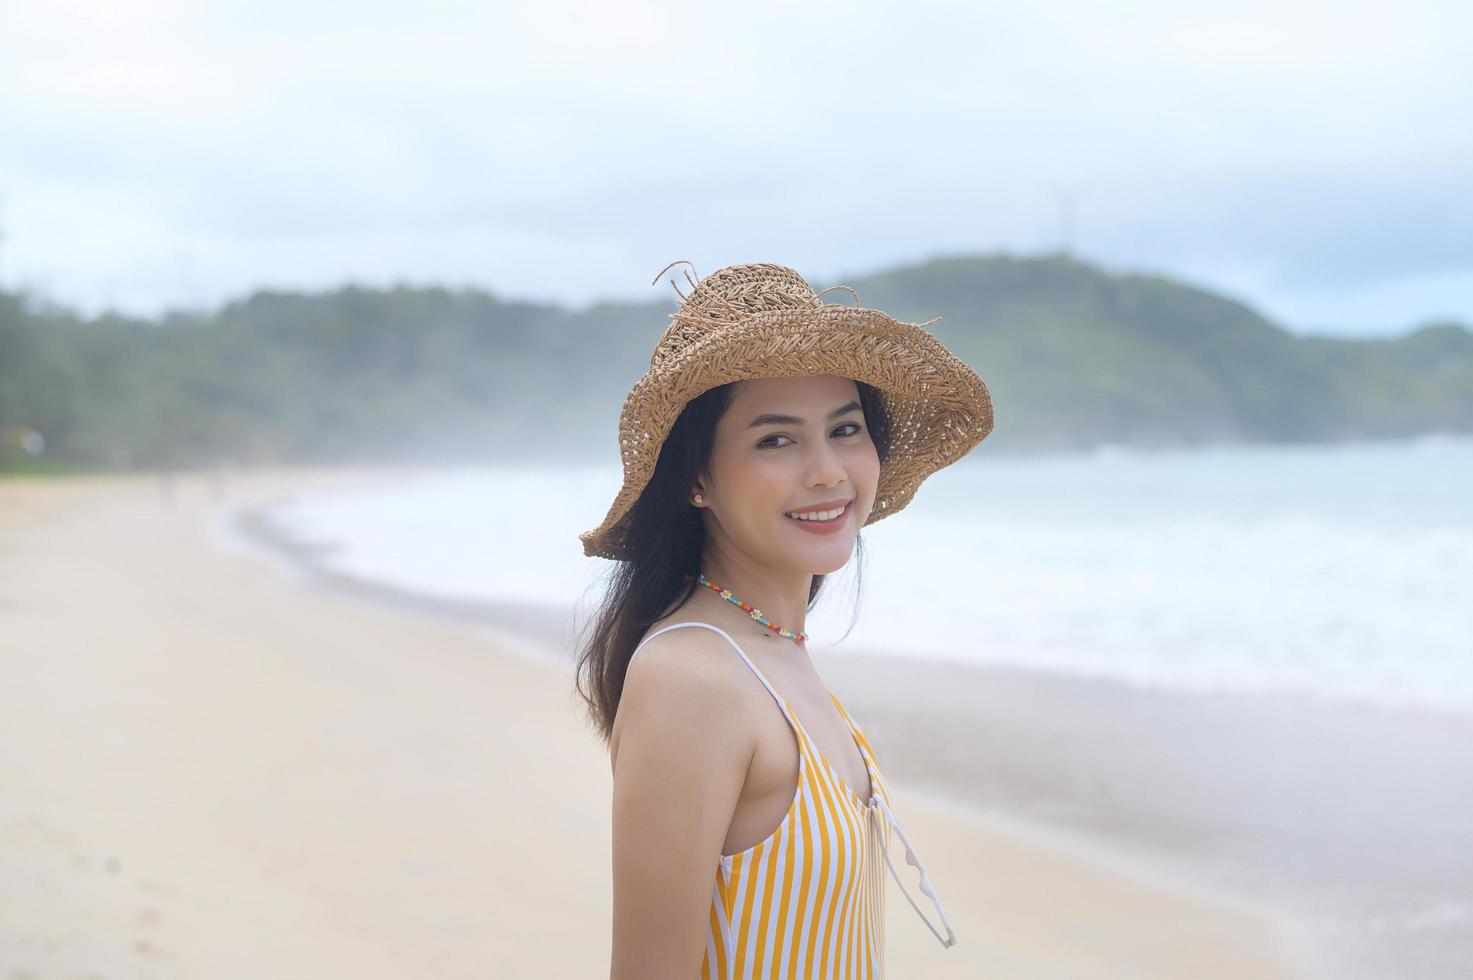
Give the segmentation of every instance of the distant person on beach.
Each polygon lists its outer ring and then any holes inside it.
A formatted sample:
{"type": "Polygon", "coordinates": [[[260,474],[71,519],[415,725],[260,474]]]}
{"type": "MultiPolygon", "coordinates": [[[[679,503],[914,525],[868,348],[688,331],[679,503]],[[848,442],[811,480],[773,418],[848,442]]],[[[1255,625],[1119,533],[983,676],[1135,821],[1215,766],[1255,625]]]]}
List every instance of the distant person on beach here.
{"type": "Polygon", "coordinates": [[[986,384],[923,328],[859,306],[825,302],[796,272],[781,265],[733,265],[689,284],[647,370],[624,402],[619,429],[624,481],[602,525],[580,536],[585,555],[615,560],[608,591],[578,657],[578,688],[609,751],[613,773],[613,904],[611,978],[772,976],[833,977],[883,974],[886,867],[943,947],[956,941],[934,889],[894,815],[889,787],[861,727],[819,676],[806,648],[805,620],[827,575],[846,565],[865,526],[902,510],[928,475],[964,456],[992,431],[993,411],[986,384]],[[903,857],[918,869],[909,889],[894,865],[903,857]],[[927,914],[910,893],[916,886],[933,907],[927,914]]]}

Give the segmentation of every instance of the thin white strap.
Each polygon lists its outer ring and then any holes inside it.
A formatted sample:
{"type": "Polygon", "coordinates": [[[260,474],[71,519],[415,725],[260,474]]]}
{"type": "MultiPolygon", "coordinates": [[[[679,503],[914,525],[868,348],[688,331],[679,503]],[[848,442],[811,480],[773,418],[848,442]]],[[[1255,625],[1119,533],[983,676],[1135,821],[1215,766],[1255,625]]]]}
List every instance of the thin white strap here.
{"type": "MultiPolygon", "coordinates": [[[[644,645],[652,638],[670,630],[685,627],[703,627],[714,631],[723,636],[757,677],[781,708],[782,700],[774,688],[741,648],[726,631],[712,624],[701,622],[683,622],[666,626],[648,635],[636,648],[630,659],[632,665],[634,657],[644,645]]],[[[626,679],[628,669],[626,666],[626,679]]]]}

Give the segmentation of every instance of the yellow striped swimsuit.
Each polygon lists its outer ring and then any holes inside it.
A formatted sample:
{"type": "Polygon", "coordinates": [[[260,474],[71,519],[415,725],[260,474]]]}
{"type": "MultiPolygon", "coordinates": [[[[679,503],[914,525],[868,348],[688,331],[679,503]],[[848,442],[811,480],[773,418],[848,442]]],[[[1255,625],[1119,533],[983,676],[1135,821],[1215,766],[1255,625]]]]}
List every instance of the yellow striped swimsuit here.
{"type": "MultiPolygon", "coordinates": [[[[723,636],[771,694],[796,734],[801,759],[793,803],[770,837],[738,853],[720,856],[709,913],[706,951],[699,976],[703,980],[754,980],[758,978],[876,978],[884,976],[884,865],[888,865],[906,897],[943,946],[953,945],[956,939],[923,868],[919,887],[935,903],[947,933],[944,939],[911,898],[889,858],[889,831],[892,825],[905,839],[891,808],[892,796],[862,731],[830,690],[829,695],[848,726],[866,764],[871,793],[867,802],[846,785],[818,749],[789,706],[727,632],[709,623],[686,622],[664,627],[644,639],[681,627],[705,627],[723,636]]],[[[908,841],[905,846],[907,862],[921,868],[908,841]]]]}

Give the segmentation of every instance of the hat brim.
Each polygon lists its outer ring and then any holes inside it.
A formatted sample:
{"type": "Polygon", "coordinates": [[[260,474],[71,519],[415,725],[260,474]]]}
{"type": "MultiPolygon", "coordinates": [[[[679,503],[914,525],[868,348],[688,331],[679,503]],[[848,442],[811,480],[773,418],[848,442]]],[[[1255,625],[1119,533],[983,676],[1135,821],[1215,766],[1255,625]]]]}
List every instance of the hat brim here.
{"type": "Polygon", "coordinates": [[[625,560],[627,523],[634,504],[653,475],[662,444],[687,403],[707,390],[736,380],[840,374],[877,388],[888,413],[890,448],[879,474],[875,503],[864,527],[902,510],[927,476],[963,457],[993,430],[992,398],[983,380],[921,325],[901,322],[879,310],[826,303],[818,308],[767,311],[703,336],[645,373],[630,390],[620,414],[619,433],[624,479],[603,523],[580,536],[586,556],[625,560]]]}

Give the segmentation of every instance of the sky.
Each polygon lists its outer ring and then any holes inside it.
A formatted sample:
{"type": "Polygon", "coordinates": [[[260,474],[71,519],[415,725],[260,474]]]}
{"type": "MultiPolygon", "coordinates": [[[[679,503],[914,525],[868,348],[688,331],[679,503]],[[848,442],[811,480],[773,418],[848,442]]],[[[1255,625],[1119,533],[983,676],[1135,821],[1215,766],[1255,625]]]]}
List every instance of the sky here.
{"type": "Polygon", "coordinates": [[[663,4],[542,0],[535,3],[85,2],[0,6],[0,287],[32,290],[87,314],[209,308],[259,289],[329,290],[343,284],[477,286],[502,296],[582,305],[603,298],[649,300],[673,295],[650,281],[670,260],[691,259],[701,275],[735,262],[778,261],[824,284],[940,255],[1068,252],[1109,271],[1171,275],[1241,300],[1295,333],[1388,337],[1436,319],[1473,323],[1473,127],[1466,122],[1473,83],[1473,5],[1459,2],[991,2],[663,4]]]}

